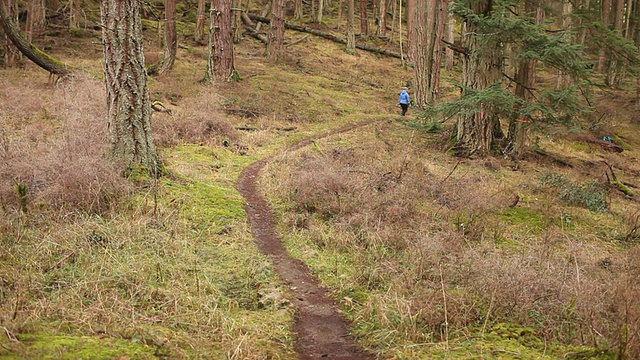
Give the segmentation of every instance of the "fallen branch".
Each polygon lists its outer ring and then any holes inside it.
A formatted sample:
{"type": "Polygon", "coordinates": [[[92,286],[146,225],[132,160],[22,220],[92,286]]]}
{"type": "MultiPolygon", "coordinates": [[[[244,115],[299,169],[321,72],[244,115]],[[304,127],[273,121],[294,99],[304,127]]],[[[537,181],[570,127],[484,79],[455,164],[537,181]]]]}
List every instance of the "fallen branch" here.
{"type": "Polygon", "coordinates": [[[261,114],[258,112],[251,110],[244,109],[238,108],[227,108],[229,109],[225,109],[225,112],[229,114],[239,114],[244,117],[246,118],[255,117],[259,117],[261,114]]]}
{"type": "MultiPolygon", "coordinates": [[[[346,44],[346,39],[344,39],[335,35],[323,32],[309,27],[301,26],[285,22],[285,28],[288,29],[311,34],[342,44],[346,44]]],[[[356,44],[356,48],[367,51],[383,55],[397,58],[401,58],[401,55],[398,53],[366,45],[356,44]]],[[[249,19],[255,21],[262,23],[270,23],[270,19],[265,17],[260,16],[251,14],[245,14],[249,19]]]]}
{"type": "Polygon", "coordinates": [[[287,47],[290,46],[294,45],[303,41],[309,37],[309,34],[305,35],[303,37],[288,44],[286,44],[287,47]]]}

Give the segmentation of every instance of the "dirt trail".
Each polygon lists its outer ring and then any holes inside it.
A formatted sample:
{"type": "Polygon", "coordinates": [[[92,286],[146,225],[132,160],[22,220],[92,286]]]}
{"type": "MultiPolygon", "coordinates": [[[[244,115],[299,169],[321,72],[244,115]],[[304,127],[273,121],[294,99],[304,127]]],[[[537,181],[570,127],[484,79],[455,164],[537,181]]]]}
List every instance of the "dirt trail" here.
{"type": "MultiPolygon", "coordinates": [[[[292,258],[288,253],[275,229],[276,220],[273,211],[265,198],[261,196],[257,188],[257,180],[261,170],[273,157],[254,163],[245,169],[239,177],[238,190],[245,199],[248,218],[259,250],[270,257],[279,276],[288,284],[292,297],[291,301],[296,311],[294,329],[297,338],[296,349],[299,359],[337,359],[372,360],[376,358],[355,345],[349,334],[349,322],[338,313],[339,304],[329,296],[316,277],[312,275],[309,269],[302,261],[292,258]]],[[[313,139],[318,139],[373,123],[369,121],[331,132],[313,139]]],[[[285,151],[295,150],[312,143],[310,138],[291,147],[285,151]]]]}

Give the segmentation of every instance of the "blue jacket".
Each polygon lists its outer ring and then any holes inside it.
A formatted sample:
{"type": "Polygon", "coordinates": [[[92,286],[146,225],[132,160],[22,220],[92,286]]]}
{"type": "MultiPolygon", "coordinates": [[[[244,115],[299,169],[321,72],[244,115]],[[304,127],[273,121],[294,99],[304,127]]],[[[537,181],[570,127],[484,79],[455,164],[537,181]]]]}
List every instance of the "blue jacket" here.
{"type": "Polygon", "coordinates": [[[408,90],[402,90],[401,94],[400,92],[399,103],[402,104],[410,104],[410,97],[408,92],[406,91],[408,90]]]}

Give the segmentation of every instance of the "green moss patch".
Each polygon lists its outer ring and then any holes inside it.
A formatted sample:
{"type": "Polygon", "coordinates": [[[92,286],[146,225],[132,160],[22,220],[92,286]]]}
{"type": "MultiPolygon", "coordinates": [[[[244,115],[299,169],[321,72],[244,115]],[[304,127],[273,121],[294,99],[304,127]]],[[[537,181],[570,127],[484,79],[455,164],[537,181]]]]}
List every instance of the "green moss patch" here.
{"type": "Polygon", "coordinates": [[[29,334],[23,334],[16,336],[22,345],[13,353],[4,354],[0,355],[0,359],[52,359],[63,360],[67,359],[72,360],[89,359],[94,360],[105,359],[156,359],[155,350],[150,347],[140,343],[123,339],[107,338],[101,338],[85,336],[72,336],[29,334]]]}

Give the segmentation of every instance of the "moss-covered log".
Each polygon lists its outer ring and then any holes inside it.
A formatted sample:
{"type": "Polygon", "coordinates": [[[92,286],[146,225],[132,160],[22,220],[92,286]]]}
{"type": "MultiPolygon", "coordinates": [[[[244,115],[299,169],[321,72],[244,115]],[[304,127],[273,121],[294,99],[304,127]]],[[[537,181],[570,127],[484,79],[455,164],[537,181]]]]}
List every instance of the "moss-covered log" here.
{"type": "Polygon", "coordinates": [[[0,1],[0,25],[9,39],[16,47],[23,54],[37,65],[51,73],[62,77],[70,75],[72,72],[65,63],[47,54],[39,49],[25,38],[17,24],[13,22],[6,9],[3,1],[0,1]]]}

